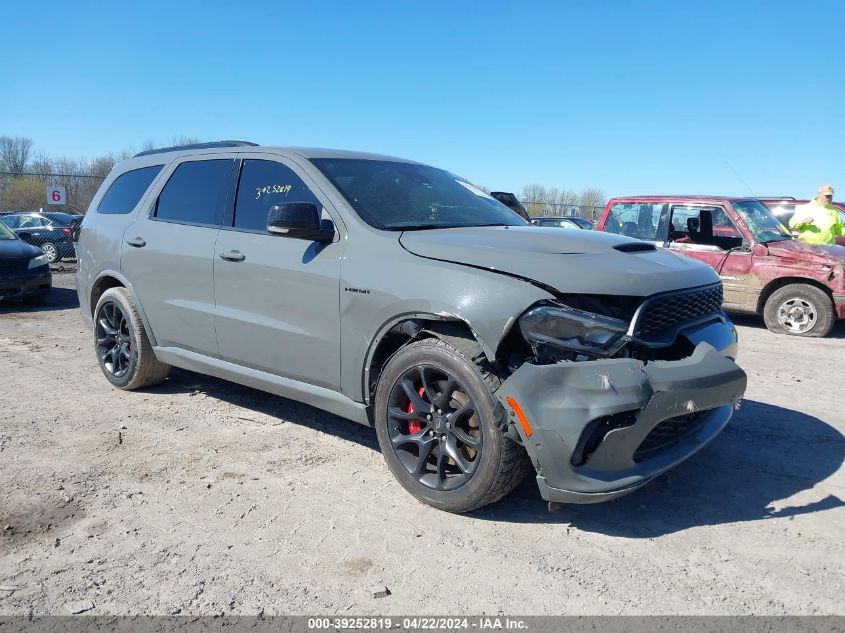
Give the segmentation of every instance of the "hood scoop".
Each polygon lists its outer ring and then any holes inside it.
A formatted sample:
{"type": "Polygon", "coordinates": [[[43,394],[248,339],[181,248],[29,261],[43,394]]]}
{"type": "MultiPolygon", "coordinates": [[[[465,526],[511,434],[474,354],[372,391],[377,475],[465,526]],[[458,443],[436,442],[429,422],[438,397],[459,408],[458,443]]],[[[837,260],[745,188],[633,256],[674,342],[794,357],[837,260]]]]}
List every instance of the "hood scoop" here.
{"type": "Polygon", "coordinates": [[[627,253],[638,252],[655,251],[656,249],[655,245],[645,242],[632,242],[628,243],[618,244],[612,247],[618,251],[627,253]]]}

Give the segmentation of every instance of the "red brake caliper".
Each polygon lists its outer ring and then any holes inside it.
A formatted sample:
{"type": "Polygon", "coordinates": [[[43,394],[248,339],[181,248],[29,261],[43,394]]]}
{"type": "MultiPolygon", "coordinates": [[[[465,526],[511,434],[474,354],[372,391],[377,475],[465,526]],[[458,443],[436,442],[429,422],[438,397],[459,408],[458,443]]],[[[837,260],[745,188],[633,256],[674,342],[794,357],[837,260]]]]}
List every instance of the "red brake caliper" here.
{"type": "MultiPolygon", "coordinates": [[[[422,423],[418,420],[408,420],[408,430],[409,434],[414,434],[419,432],[422,428],[422,423]]],[[[409,401],[408,410],[409,414],[414,412],[413,404],[409,401]]],[[[425,390],[422,385],[418,390],[418,395],[422,397],[425,390]]]]}

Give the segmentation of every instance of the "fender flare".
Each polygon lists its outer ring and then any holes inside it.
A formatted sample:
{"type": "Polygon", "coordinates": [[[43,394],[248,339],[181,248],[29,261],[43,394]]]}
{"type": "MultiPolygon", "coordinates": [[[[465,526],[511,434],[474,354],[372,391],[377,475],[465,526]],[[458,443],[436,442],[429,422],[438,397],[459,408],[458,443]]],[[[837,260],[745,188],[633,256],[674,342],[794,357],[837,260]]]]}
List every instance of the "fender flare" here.
{"type": "Polygon", "coordinates": [[[495,348],[490,346],[478,333],[464,316],[457,312],[442,311],[437,313],[425,312],[412,312],[396,315],[385,322],[377,329],[375,334],[372,338],[364,358],[364,363],[361,374],[361,388],[365,404],[370,404],[370,397],[368,387],[370,376],[370,369],[375,353],[384,337],[391,329],[401,322],[414,319],[429,320],[447,322],[460,322],[468,327],[481,347],[481,350],[489,360],[495,360],[495,348]]]}
{"type": "MultiPolygon", "coordinates": [[[[118,271],[108,269],[99,272],[92,283],[90,288],[89,293],[93,292],[93,289],[102,278],[107,277],[111,277],[119,281],[122,286],[126,288],[133,300],[142,320],[146,334],[149,339],[151,346],[155,347],[157,344],[154,331],[151,327],[148,319],[141,303],[131,283],[127,278],[118,271]]],[[[97,305],[90,305],[92,318],[97,305]]]]}

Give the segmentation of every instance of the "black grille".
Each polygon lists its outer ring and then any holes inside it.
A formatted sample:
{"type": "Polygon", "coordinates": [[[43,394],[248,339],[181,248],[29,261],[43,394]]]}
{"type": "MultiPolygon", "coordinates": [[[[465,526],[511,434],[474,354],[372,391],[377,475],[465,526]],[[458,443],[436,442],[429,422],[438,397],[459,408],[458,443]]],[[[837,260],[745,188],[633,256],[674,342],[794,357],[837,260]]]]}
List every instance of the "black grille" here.
{"type": "Polygon", "coordinates": [[[0,276],[16,274],[27,270],[29,259],[20,259],[16,260],[0,260],[0,276]]]}
{"type": "Polygon", "coordinates": [[[685,438],[694,434],[706,424],[709,411],[701,411],[665,420],[652,429],[634,453],[633,460],[638,463],[647,460],[670,448],[685,438]]]}
{"type": "Polygon", "coordinates": [[[649,301],[642,310],[636,330],[636,335],[643,338],[654,337],[681,324],[712,314],[720,310],[723,299],[723,291],[721,283],[704,288],[657,297],[649,301]]]}

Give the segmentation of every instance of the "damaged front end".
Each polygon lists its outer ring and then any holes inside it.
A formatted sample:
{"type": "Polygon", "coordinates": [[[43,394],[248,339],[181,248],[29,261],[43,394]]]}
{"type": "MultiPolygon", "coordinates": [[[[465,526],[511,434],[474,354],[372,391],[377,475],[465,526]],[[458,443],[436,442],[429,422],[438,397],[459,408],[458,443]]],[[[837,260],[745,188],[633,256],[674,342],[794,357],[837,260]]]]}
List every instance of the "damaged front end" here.
{"type": "Polygon", "coordinates": [[[629,493],[686,459],[712,440],[728,422],[746,387],[746,375],[736,364],[736,333],[729,319],[720,310],[721,286],[717,285],[638,300],[628,321],[619,306],[598,308],[603,314],[558,302],[534,306],[519,321],[520,334],[531,354],[505,380],[496,395],[511,417],[537,472],[537,479],[543,498],[551,502],[592,503],[611,499],[629,493]]]}

